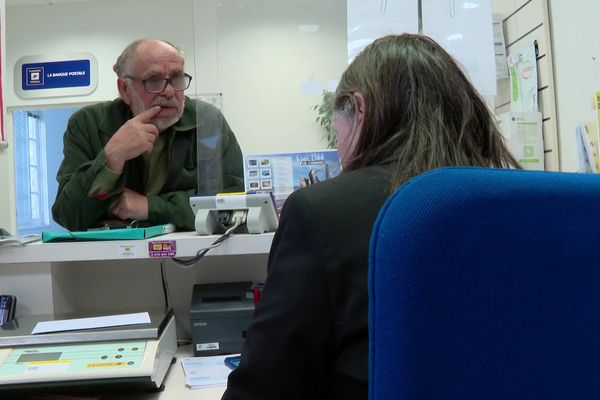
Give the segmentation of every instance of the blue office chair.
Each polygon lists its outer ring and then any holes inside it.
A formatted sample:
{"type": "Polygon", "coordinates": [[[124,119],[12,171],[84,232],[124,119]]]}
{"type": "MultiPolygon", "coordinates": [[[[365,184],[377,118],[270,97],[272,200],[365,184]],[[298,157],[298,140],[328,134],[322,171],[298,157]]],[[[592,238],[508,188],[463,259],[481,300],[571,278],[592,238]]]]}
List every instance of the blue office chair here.
{"type": "Polygon", "coordinates": [[[372,234],[369,279],[370,301],[370,399],[600,399],[600,175],[555,173],[477,168],[444,168],[422,174],[399,188],[382,208],[372,234]]]}

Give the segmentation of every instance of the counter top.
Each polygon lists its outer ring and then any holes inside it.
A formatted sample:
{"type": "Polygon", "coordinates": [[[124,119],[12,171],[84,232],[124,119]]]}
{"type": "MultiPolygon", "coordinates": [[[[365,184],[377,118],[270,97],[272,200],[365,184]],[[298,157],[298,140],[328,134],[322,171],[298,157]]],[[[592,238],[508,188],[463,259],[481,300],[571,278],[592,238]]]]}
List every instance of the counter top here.
{"type": "MultiPolygon", "coordinates": [[[[49,243],[35,242],[23,245],[5,246],[0,246],[0,264],[72,261],[140,259],[183,257],[192,257],[201,249],[211,245],[220,235],[199,236],[194,232],[176,232],[143,240],[86,241],[49,243]],[[162,252],[155,249],[163,248],[162,252]]],[[[274,232],[260,234],[235,234],[231,236],[219,246],[207,252],[206,256],[253,254],[265,254],[269,252],[274,232]]]]}

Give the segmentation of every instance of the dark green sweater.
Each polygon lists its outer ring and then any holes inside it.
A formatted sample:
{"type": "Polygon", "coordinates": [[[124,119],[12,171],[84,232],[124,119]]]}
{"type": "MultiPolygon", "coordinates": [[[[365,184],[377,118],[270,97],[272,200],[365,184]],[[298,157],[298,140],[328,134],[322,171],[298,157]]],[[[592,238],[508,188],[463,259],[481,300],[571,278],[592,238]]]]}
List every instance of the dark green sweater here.
{"type": "MultiPolygon", "coordinates": [[[[243,164],[241,150],[233,133],[220,111],[208,103],[192,100],[186,97],[183,115],[174,125],[160,134],[166,136],[169,168],[165,184],[158,194],[148,194],[149,213],[147,222],[151,224],[174,223],[180,230],[194,230],[194,216],[189,203],[189,196],[198,193],[230,192],[243,190],[243,164]],[[198,181],[197,164],[203,173],[198,181]]],[[[101,220],[111,218],[107,213],[108,208],[125,186],[141,194],[146,194],[146,188],[153,185],[147,181],[147,166],[142,155],[125,163],[124,170],[112,190],[104,196],[95,196],[90,193],[98,174],[105,170],[106,158],[103,148],[112,136],[132,115],[128,106],[120,99],[82,108],[71,116],[64,137],[64,158],[57,174],[59,186],[56,199],[52,209],[54,220],[70,230],[83,230],[97,225],[101,220]]]]}

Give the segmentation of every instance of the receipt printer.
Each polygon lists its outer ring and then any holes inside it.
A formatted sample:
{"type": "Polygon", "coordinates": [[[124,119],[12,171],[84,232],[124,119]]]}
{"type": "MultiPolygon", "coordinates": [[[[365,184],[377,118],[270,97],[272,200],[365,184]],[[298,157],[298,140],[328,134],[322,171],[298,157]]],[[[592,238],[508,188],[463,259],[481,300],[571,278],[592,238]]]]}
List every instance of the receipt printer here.
{"type": "Polygon", "coordinates": [[[235,282],[233,283],[199,284],[194,285],[192,297],[190,314],[194,356],[206,356],[222,354],[241,353],[246,331],[252,320],[254,309],[254,302],[252,294],[252,282],[235,282]]]}

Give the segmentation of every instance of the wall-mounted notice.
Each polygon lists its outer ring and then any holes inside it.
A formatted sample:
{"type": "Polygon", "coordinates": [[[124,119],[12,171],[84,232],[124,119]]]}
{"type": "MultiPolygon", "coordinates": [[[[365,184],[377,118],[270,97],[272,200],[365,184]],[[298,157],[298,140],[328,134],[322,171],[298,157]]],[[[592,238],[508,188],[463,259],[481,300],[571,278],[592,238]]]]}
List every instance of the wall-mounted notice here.
{"type": "Polygon", "coordinates": [[[491,0],[347,0],[347,34],[348,62],[352,61],[358,53],[377,38],[390,34],[417,33],[422,27],[422,33],[433,38],[451,54],[461,64],[475,86],[484,95],[496,95],[496,70],[494,54],[494,39],[492,25],[491,0]],[[419,4],[421,4],[421,15],[419,15],[419,4]]]}
{"type": "Polygon", "coordinates": [[[539,110],[538,103],[538,82],[537,63],[535,45],[536,42],[532,41],[525,44],[514,52],[508,55],[507,60],[509,71],[511,94],[511,99],[510,110],[518,112],[536,112],[539,110]]]}
{"type": "Polygon", "coordinates": [[[496,71],[496,79],[505,79],[509,77],[508,69],[506,59],[506,47],[504,35],[503,22],[501,14],[492,14],[493,24],[494,48],[495,55],[496,71]]]}
{"type": "Polygon", "coordinates": [[[423,33],[435,40],[457,59],[462,66],[472,82],[482,95],[496,95],[496,69],[492,21],[491,0],[471,0],[467,1],[453,0],[424,0],[422,9],[423,25],[423,33]]]}
{"type": "Polygon", "coordinates": [[[390,34],[413,33],[418,33],[418,0],[347,0],[347,36],[348,58],[349,63],[354,59],[356,55],[377,38],[390,34]]]}
{"type": "Polygon", "coordinates": [[[46,56],[26,56],[19,59],[15,66],[15,91],[21,98],[40,98],[62,96],[75,96],[91,94],[96,88],[98,83],[98,74],[97,59],[90,53],[78,53],[77,54],[46,56]]]}

